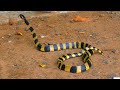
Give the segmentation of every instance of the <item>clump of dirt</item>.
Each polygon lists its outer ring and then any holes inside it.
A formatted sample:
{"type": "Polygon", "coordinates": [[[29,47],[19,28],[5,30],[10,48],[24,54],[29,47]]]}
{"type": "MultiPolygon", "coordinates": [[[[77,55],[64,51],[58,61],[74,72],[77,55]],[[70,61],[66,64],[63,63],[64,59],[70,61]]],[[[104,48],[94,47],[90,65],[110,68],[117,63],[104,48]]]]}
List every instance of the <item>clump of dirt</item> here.
{"type": "MultiPolygon", "coordinates": [[[[63,13],[58,14],[54,13],[51,15],[45,16],[41,16],[32,18],[27,17],[30,23],[35,30],[39,39],[40,42],[44,45],[49,44],[53,44],[69,42],[73,42],[77,41],[84,42],[88,43],[98,48],[104,52],[104,56],[98,54],[94,54],[91,58],[93,63],[91,68],[87,71],[82,73],[75,74],[63,71],[58,69],[56,63],[58,58],[64,54],[71,53],[79,52],[81,50],[77,49],[71,49],[59,51],[51,52],[41,52],[37,50],[34,44],[31,34],[26,27],[26,26],[21,20],[13,23],[12,24],[8,24],[0,25],[0,78],[3,79],[31,79],[29,78],[36,79],[108,79],[114,77],[120,77],[120,46],[119,48],[120,42],[120,18],[119,16],[112,13],[101,12],[93,11],[87,12],[89,11],[83,11],[79,12],[75,12],[63,13]],[[95,19],[88,22],[78,22],[70,21],[76,17],[77,16],[79,16],[85,18],[95,19]],[[40,62],[44,62],[46,64],[46,68],[40,67],[40,62]]],[[[78,58],[74,58],[65,62],[67,64],[75,65],[79,65],[82,64],[81,58],[79,56],[78,58]]]]}

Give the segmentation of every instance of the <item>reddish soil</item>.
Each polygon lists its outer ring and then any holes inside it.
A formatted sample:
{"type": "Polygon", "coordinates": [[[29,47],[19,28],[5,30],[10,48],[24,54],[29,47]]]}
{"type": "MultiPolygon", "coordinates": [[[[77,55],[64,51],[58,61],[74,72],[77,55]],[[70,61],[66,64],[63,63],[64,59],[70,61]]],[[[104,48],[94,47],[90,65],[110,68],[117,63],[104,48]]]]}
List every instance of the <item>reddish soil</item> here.
{"type": "MultiPolygon", "coordinates": [[[[79,52],[81,50],[79,49],[72,49],[59,51],[51,52],[42,52],[37,50],[34,44],[33,39],[30,32],[26,30],[26,25],[21,21],[14,22],[13,24],[5,24],[0,26],[0,78],[3,79],[110,79],[113,77],[119,77],[120,75],[120,29],[120,17],[114,14],[109,13],[92,11],[88,12],[89,11],[81,12],[75,12],[58,14],[54,14],[50,16],[37,17],[31,18],[33,19],[28,19],[35,30],[38,36],[40,42],[44,45],[49,43],[50,44],[62,43],[69,42],[73,42],[77,41],[84,42],[88,43],[98,48],[104,52],[104,56],[103,56],[99,54],[95,54],[91,56],[92,62],[92,66],[88,71],[81,73],[76,74],[63,71],[57,68],[57,64],[56,64],[58,57],[63,55],[63,54],[79,52]],[[75,22],[71,20],[77,16],[79,16],[84,18],[88,18],[92,19],[91,21],[87,22],[75,22]],[[46,63],[47,67],[45,68],[40,67],[39,65],[41,62],[46,63]],[[18,32],[22,33],[22,35],[17,35],[18,32]]],[[[82,63],[81,58],[79,57],[63,62],[66,64],[77,65],[83,64],[82,63]]]]}

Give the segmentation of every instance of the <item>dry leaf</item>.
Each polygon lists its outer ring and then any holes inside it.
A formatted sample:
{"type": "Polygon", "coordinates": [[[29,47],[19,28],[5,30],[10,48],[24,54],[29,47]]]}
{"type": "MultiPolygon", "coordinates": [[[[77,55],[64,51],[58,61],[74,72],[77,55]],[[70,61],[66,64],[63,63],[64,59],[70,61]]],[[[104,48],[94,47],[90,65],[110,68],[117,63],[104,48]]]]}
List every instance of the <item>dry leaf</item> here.
{"type": "Polygon", "coordinates": [[[78,32],[81,34],[85,34],[85,32],[78,32]]]}
{"type": "Polygon", "coordinates": [[[20,32],[18,32],[14,35],[22,35],[20,36],[24,35],[20,32]]]}
{"type": "Polygon", "coordinates": [[[45,66],[46,68],[46,65],[41,63],[39,66],[44,68],[45,66]]]}
{"type": "Polygon", "coordinates": [[[93,20],[89,18],[85,18],[78,16],[74,18],[73,21],[78,22],[86,22],[91,21],[93,20]]]}
{"type": "Polygon", "coordinates": [[[47,62],[40,62],[39,66],[44,68],[47,67],[47,62]]]}

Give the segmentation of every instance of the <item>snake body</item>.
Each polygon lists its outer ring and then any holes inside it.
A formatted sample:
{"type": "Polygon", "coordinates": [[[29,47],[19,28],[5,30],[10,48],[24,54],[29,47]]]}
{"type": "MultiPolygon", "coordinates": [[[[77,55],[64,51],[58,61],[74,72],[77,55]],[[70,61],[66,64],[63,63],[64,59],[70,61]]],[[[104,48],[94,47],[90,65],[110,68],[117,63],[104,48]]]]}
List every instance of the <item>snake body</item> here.
{"type": "Polygon", "coordinates": [[[67,71],[65,72],[78,73],[83,72],[89,70],[92,64],[90,57],[90,56],[94,54],[94,52],[98,52],[98,53],[102,54],[104,53],[95,47],[93,47],[87,43],[81,42],[69,42],[56,44],[43,46],[39,41],[34,29],[32,28],[34,27],[31,27],[28,21],[25,17],[25,16],[21,14],[19,15],[21,19],[23,19],[25,23],[28,27],[32,35],[35,45],[39,51],[46,52],[58,51],[63,50],[70,49],[74,49],[78,48],[79,49],[84,49],[81,52],[77,53],[62,55],[64,56],[59,57],[57,62],[58,66],[59,69],[62,70],[67,71]],[[79,57],[82,56],[82,60],[84,64],[80,65],[81,66],[76,66],[66,65],[63,63],[64,61],[69,59],[72,58],[79,57]]]}

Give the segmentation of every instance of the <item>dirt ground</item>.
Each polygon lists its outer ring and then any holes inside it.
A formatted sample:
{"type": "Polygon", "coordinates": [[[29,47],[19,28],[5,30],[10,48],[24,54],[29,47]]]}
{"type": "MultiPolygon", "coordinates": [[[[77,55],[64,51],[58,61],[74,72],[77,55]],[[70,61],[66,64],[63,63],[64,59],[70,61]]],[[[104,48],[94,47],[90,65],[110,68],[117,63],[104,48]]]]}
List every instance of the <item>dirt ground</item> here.
{"type": "MultiPolygon", "coordinates": [[[[42,16],[42,17],[38,14],[39,17],[35,17],[30,19],[27,17],[32,26],[35,30],[38,36],[40,42],[44,45],[50,43],[48,44],[53,44],[69,42],[73,42],[77,41],[84,42],[88,43],[98,48],[104,52],[104,56],[101,55],[96,53],[92,57],[91,55],[92,62],[92,66],[88,71],[81,73],[76,74],[63,71],[57,68],[57,64],[56,63],[58,58],[64,54],[71,53],[73,53],[81,51],[81,49],[73,49],[51,52],[42,52],[37,50],[34,44],[33,39],[30,32],[28,31],[27,30],[26,25],[21,20],[16,22],[11,22],[8,24],[0,25],[0,79],[112,79],[112,77],[120,77],[120,44],[120,16],[113,13],[102,12],[98,11],[82,11],[80,12],[73,12],[57,14],[54,14],[50,16],[42,16]],[[87,22],[73,22],[75,21],[71,20],[77,16],[80,16],[84,18],[88,18],[92,19],[91,21],[87,22]],[[43,68],[38,65],[42,62],[46,64],[48,66],[45,68],[43,68]],[[16,34],[20,32],[22,35],[16,34]]],[[[81,58],[79,57],[63,62],[66,64],[74,65],[78,65],[82,64],[81,58]]]]}

